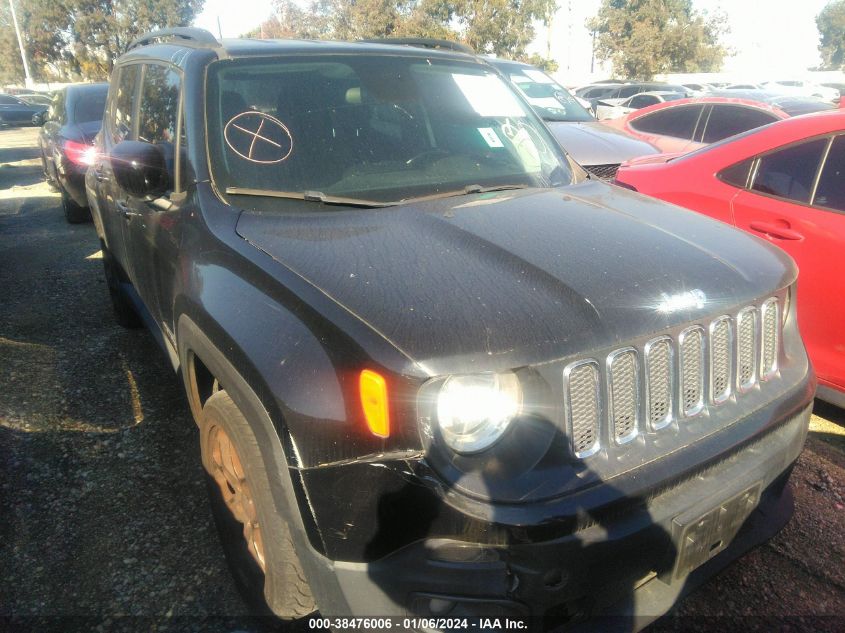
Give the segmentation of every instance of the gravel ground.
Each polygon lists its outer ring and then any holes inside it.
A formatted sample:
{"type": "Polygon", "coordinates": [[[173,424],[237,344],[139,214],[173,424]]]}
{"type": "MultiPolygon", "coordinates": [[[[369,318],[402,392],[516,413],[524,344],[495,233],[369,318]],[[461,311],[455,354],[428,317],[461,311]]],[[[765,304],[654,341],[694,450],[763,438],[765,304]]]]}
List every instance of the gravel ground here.
{"type": "MultiPolygon", "coordinates": [[[[113,323],[93,226],[65,224],[57,197],[41,181],[33,128],[0,130],[0,631],[207,631],[260,633],[278,629],[273,623],[248,617],[229,577],[206,499],[195,428],[179,380],[146,330],[126,331],[113,323]]],[[[845,411],[817,402],[810,438],[792,477],[797,505],[794,518],[777,537],[728,567],[653,628],[661,630],[845,631],[845,411]]],[[[304,621],[288,630],[305,630],[304,621]]]]}

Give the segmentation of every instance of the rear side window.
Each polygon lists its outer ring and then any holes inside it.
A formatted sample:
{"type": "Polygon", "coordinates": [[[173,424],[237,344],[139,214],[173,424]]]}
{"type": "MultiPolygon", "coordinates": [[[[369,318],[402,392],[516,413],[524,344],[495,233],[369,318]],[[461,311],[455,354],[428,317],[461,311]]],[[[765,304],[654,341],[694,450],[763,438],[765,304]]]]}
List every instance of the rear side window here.
{"type": "Polygon", "coordinates": [[[703,135],[702,142],[707,143],[712,143],[723,139],[767,124],[776,121],[777,117],[770,113],[746,107],[731,105],[714,104],[703,135]]]}
{"type": "Polygon", "coordinates": [[[813,182],[824,150],[828,142],[828,138],[821,138],[782,149],[761,157],[751,188],[759,192],[803,203],[808,203],[813,182]]]}
{"type": "Polygon", "coordinates": [[[117,92],[115,99],[111,133],[114,144],[132,138],[133,124],[133,113],[135,89],[140,66],[136,65],[121,67],[118,83],[117,92]]]}
{"type": "Polygon", "coordinates": [[[631,122],[631,127],[638,131],[658,134],[685,139],[691,139],[703,107],[699,105],[682,106],[672,107],[642,116],[631,122]]]}
{"type": "Polygon", "coordinates": [[[94,90],[86,90],[77,96],[74,106],[74,118],[76,123],[102,120],[106,102],[107,94],[107,90],[92,91],[94,90]]]}
{"type": "Polygon", "coordinates": [[[717,176],[722,181],[739,188],[744,188],[747,186],[750,169],[755,159],[751,158],[733,165],[721,171],[717,176]]]}
{"type": "Polygon", "coordinates": [[[813,204],[845,212],[845,134],[834,138],[822,170],[813,204]]]}
{"type": "Polygon", "coordinates": [[[181,80],[180,74],[174,69],[160,65],[148,65],[145,70],[141,94],[141,106],[139,114],[139,126],[138,139],[150,143],[176,143],[177,126],[181,80]]]}

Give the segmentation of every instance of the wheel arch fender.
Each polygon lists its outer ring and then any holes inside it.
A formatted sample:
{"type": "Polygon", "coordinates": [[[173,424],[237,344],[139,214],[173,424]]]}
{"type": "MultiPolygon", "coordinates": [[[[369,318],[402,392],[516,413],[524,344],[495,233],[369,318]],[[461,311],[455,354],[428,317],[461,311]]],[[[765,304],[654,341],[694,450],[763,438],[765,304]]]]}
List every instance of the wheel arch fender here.
{"type": "Polygon", "coordinates": [[[302,483],[296,476],[297,469],[289,469],[278,428],[257,392],[192,318],[182,313],[177,323],[177,337],[181,367],[192,408],[197,404],[190,392],[187,373],[193,362],[189,355],[197,355],[208,368],[225,386],[225,390],[246,419],[256,438],[270,485],[275,510],[287,521],[296,550],[304,569],[312,592],[319,606],[342,604],[342,592],[335,576],[332,562],[325,557],[325,545],[319,532],[302,483]]]}

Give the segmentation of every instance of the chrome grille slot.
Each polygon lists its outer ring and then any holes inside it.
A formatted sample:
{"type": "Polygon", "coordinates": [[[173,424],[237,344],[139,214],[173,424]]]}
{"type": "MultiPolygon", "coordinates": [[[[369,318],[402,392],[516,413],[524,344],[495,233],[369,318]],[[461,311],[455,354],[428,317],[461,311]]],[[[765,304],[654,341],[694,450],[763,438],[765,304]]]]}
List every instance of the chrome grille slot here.
{"type": "Polygon", "coordinates": [[[685,330],[679,335],[680,361],[680,397],[681,413],[685,416],[693,416],[701,412],[704,407],[704,333],[701,327],[696,326],[685,330]]]}
{"type": "Polygon", "coordinates": [[[761,307],[761,335],[760,358],[760,378],[767,381],[777,372],[778,350],[779,346],[778,335],[779,312],[777,299],[773,297],[766,300],[761,307]]]}
{"type": "Polygon", "coordinates": [[[731,321],[730,317],[725,315],[714,320],[710,326],[710,400],[716,405],[724,402],[731,396],[733,355],[731,321]]]}
{"type": "Polygon", "coordinates": [[[637,354],[633,347],[616,351],[609,355],[607,361],[608,378],[609,382],[608,401],[609,419],[614,441],[619,444],[624,444],[635,438],[638,432],[639,385],[638,379],[637,354]]]}
{"type": "Polygon", "coordinates": [[[756,358],[756,350],[757,310],[753,307],[747,307],[740,311],[737,318],[737,387],[739,392],[746,392],[752,388],[756,382],[757,377],[756,358]]]}
{"type": "Polygon", "coordinates": [[[574,455],[579,458],[589,457],[600,449],[599,435],[599,425],[601,409],[600,394],[600,375],[598,363],[592,359],[571,364],[564,371],[564,393],[566,417],[574,455]]]}
{"type": "Polygon", "coordinates": [[[673,404],[672,399],[673,388],[672,379],[673,355],[672,341],[668,336],[650,340],[645,347],[646,381],[646,406],[649,424],[652,430],[658,430],[670,424],[673,418],[672,413],[673,404]]]}

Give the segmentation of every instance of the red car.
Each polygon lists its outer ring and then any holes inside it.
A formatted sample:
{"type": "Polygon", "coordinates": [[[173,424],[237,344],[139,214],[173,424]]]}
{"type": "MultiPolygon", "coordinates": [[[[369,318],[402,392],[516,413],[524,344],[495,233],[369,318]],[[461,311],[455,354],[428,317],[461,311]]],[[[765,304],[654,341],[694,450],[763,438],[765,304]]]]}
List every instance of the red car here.
{"type": "Polygon", "coordinates": [[[654,145],[663,152],[688,152],[739,133],[790,117],[790,113],[778,107],[747,99],[724,97],[702,97],[684,99],[661,103],[637,110],[619,118],[601,121],[608,126],[614,127],[654,145]]]}
{"type": "Polygon", "coordinates": [[[836,110],[787,119],[681,156],[662,155],[645,157],[622,164],[616,178],[617,183],[640,192],[686,207],[736,226],[780,246],[796,260],[800,270],[797,300],[801,331],[819,378],[818,397],[845,408],[845,222],[845,110],[836,110]]]}

